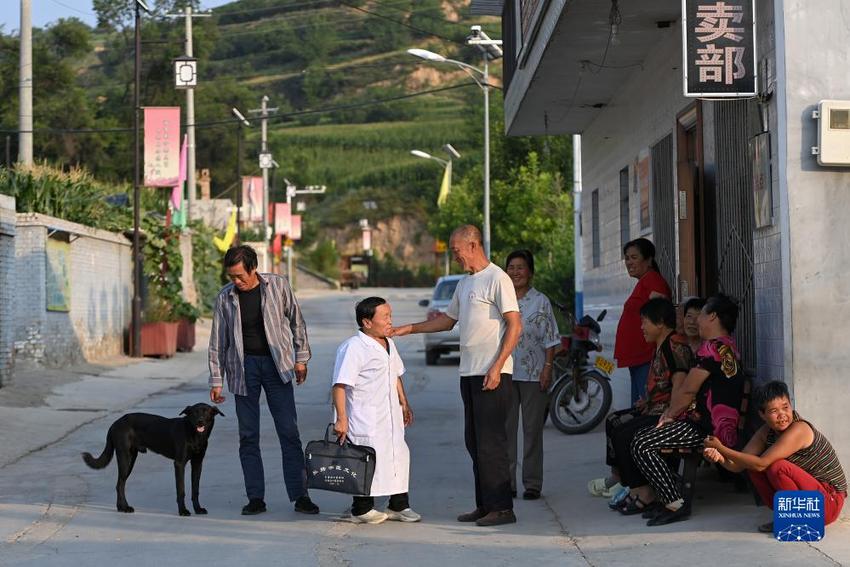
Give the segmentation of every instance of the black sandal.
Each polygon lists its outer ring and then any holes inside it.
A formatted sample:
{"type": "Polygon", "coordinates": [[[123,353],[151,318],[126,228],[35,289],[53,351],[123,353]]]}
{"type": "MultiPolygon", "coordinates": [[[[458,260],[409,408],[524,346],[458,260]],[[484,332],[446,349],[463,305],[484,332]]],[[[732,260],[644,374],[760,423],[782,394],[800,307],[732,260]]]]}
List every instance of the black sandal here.
{"type": "Polygon", "coordinates": [[[647,510],[651,506],[655,503],[655,501],[649,502],[645,502],[636,495],[634,498],[629,500],[626,504],[619,509],[620,513],[627,516],[632,515],[641,514],[647,510]]]}
{"type": "Polygon", "coordinates": [[[656,500],[645,509],[642,514],[641,517],[648,520],[656,517],[662,513],[667,508],[656,500]]]}
{"type": "Polygon", "coordinates": [[[656,516],[647,522],[647,526],[660,526],[688,519],[690,515],[690,510],[685,506],[682,507],[674,511],[664,507],[664,510],[656,516]]]}

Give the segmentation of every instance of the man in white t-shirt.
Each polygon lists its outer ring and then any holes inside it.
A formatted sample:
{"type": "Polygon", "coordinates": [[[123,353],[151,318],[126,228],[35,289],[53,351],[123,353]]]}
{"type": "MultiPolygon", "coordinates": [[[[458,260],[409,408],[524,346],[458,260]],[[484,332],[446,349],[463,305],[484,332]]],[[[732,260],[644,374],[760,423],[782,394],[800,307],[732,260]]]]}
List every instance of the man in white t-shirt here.
{"type": "Polygon", "coordinates": [[[460,522],[474,522],[480,526],[492,526],[516,522],[513,507],[509,469],[507,432],[505,426],[511,402],[513,362],[511,355],[517,344],[522,330],[522,323],[513,283],[503,270],[489,261],[483,249],[480,231],[475,226],[465,225],[454,230],[449,243],[454,258],[469,275],[459,282],[447,311],[435,319],[394,328],[390,334],[396,336],[444,331],[460,323],[460,386],[465,412],[465,442],[472,459],[475,482],[476,510],[457,517],[460,522]]]}

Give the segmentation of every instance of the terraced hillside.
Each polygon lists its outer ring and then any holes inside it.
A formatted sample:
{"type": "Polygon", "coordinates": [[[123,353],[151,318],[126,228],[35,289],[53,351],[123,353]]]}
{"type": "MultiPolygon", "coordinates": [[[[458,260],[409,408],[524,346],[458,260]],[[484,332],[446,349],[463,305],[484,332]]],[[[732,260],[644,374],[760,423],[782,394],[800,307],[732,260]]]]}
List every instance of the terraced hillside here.
{"type": "MultiPolygon", "coordinates": [[[[274,173],[273,197],[281,198],[284,177],[299,184],[327,184],[320,223],[311,222],[313,228],[350,222],[364,215],[361,200],[374,200],[379,206],[368,215],[382,218],[399,212],[418,213],[434,207],[441,173],[436,163],[411,156],[409,150],[418,149],[439,154],[442,144],[451,143],[465,156],[456,171],[480,161],[480,92],[463,72],[449,65],[435,66],[407,54],[408,47],[422,47],[461,59],[474,60],[477,54],[463,43],[472,21],[465,17],[469,0],[343,0],[238,0],[214,10],[214,18],[196,21],[195,51],[199,59],[200,83],[196,93],[198,166],[213,169],[213,193],[228,195],[235,180],[236,133],[233,124],[216,123],[229,118],[231,105],[246,111],[257,107],[264,94],[278,111],[269,121],[269,147],[281,168],[274,173]]],[[[80,64],[80,80],[105,99],[127,98],[127,88],[121,79],[127,77],[126,35],[100,32],[96,37],[97,52],[80,64]]],[[[144,39],[168,37],[173,43],[144,47],[155,61],[147,65],[142,97],[146,105],[181,103],[182,97],[157,77],[167,77],[168,55],[179,55],[182,27],[162,21],[144,39]]],[[[245,132],[243,175],[255,171],[260,132],[254,119],[245,132]]]]}

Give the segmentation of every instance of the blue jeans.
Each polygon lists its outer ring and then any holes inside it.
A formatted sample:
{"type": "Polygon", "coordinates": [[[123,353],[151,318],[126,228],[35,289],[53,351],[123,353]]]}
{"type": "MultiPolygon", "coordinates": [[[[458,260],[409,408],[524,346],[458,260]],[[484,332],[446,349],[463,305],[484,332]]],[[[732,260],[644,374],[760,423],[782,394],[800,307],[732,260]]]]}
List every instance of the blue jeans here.
{"type": "Polygon", "coordinates": [[[629,369],[631,380],[631,403],[633,407],[639,398],[646,396],[648,375],[650,367],[650,363],[646,363],[638,366],[630,366],[629,369]]]}
{"type": "Polygon", "coordinates": [[[293,384],[282,382],[272,357],[245,355],[245,377],[248,394],[244,396],[235,395],[239,432],[239,454],[248,498],[263,499],[265,487],[263,466],[260,448],[260,409],[259,402],[261,387],[264,391],[281,446],[283,474],[289,500],[293,501],[307,493],[305,460],[298,429],[293,384]]]}

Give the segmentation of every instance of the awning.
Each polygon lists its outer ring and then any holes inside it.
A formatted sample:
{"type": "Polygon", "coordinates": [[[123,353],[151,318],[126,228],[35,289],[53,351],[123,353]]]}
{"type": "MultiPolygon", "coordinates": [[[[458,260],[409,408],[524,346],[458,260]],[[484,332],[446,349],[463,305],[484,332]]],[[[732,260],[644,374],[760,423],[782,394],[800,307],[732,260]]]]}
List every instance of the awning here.
{"type": "MultiPolygon", "coordinates": [[[[505,122],[508,135],[530,135],[580,133],[587,127],[634,73],[643,72],[651,82],[653,71],[642,66],[647,54],[665,38],[680,32],[681,1],[677,0],[642,0],[638,2],[619,0],[617,7],[620,17],[614,35],[611,24],[612,1],[599,0],[552,0],[543,4],[536,21],[504,26],[504,33],[517,33],[516,29],[526,29],[529,37],[526,45],[516,41],[517,58],[505,100],[505,122]]],[[[671,65],[680,65],[681,53],[671,54],[671,65]]]]}

